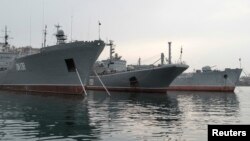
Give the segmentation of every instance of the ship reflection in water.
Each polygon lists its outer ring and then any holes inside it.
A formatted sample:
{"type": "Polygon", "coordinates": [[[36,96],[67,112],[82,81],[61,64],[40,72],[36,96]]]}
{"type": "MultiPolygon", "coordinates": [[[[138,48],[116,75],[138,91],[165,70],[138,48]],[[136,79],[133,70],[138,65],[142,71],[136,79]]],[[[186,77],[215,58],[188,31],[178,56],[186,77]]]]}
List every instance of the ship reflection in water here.
{"type": "Polygon", "coordinates": [[[92,140],[182,140],[207,140],[207,124],[234,124],[244,122],[245,116],[241,111],[250,111],[249,104],[241,107],[239,102],[242,98],[244,105],[244,92],[242,95],[233,93],[215,93],[193,92],[170,92],[166,94],[112,93],[111,98],[105,92],[95,92],[89,91],[87,97],[63,95],[65,96],[54,95],[32,94],[0,91],[0,140],[92,140]]]}

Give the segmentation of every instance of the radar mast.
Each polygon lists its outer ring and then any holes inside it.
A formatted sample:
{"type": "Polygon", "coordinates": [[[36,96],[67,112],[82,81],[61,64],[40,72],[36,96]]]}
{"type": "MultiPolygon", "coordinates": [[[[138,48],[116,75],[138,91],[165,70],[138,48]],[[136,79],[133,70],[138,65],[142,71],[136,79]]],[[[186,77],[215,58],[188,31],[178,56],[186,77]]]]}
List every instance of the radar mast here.
{"type": "Polygon", "coordinates": [[[57,45],[60,44],[64,44],[65,43],[65,39],[66,41],[67,39],[66,35],[65,35],[63,30],[60,29],[61,26],[59,24],[55,25],[55,26],[57,30],[56,35],[55,35],[57,39],[57,45]]]}
{"type": "Polygon", "coordinates": [[[4,37],[4,43],[3,47],[8,47],[9,44],[8,41],[10,39],[8,33],[9,32],[7,28],[7,26],[5,26],[4,35],[3,39],[4,37]]]}
{"type": "Polygon", "coordinates": [[[114,59],[113,58],[113,54],[115,51],[114,52],[114,47],[113,40],[109,40],[109,41],[110,42],[105,45],[110,46],[110,60],[114,59]]]}

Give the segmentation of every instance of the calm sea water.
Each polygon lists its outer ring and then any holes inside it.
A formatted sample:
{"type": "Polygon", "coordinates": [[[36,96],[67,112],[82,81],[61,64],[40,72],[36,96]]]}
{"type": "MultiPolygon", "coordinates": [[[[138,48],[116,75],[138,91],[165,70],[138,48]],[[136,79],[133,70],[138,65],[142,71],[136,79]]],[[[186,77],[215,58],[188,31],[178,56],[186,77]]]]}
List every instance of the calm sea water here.
{"type": "Polygon", "coordinates": [[[0,91],[0,140],[16,140],[20,141],[35,140],[56,140],[60,141],[87,140],[110,140],[116,141],[141,140],[145,141],[158,140],[198,141],[207,140],[207,124],[250,124],[250,87],[240,87],[235,90],[235,93],[219,93],[197,92],[169,92],[166,94],[147,94],[123,93],[111,92],[111,98],[104,92],[95,92],[89,91],[87,97],[63,95],[64,96],[54,95],[37,94],[0,91]]]}

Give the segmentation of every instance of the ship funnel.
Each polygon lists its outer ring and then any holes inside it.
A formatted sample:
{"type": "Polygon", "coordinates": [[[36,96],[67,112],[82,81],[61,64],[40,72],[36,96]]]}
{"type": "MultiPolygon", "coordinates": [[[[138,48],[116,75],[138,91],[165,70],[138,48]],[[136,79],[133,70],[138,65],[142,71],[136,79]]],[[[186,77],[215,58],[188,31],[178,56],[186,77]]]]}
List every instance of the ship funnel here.
{"type": "Polygon", "coordinates": [[[169,52],[168,63],[171,64],[172,63],[171,60],[171,42],[168,42],[169,46],[169,52]]]}

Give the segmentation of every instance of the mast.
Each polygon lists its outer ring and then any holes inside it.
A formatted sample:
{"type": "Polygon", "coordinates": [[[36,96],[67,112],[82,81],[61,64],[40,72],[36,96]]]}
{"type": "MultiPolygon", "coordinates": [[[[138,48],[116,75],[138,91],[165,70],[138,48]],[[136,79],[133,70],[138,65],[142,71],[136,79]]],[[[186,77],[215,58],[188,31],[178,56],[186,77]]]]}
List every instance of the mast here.
{"type": "Polygon", "coordinates": [[[110,62],[113,58],[113,53],[115,52],[114,49],[113,45],[114,45],[112,40],[109,40],[109,43],[105,45],[110,46],[110,58],[109,56],[110,60],[110,62]]]}
{"type": "Polygon", "coordinates": [[[141,58],[139,56],[138,62],[138,66],[141,66],[141,58]]]}
{"type": "Polygon", "coordinates": [[[101,25],[100,21],[98,21],[98,32],[99,40],[101,40],[100,33],[100,29],[101,25]]]}
{"type": "Polygon", "coordinates": [[[4,42],[3,46],[4,48],[8,48],[9,43],[8,42],[9,39],[13,39],[9,37],[8,32],[9,32],[7,28],[7,26],[5,26],[5,28],[3,32],[4,32],[4,36],[0,38],[4,38],[4,42]]]}
{"type": "Polygon", "coordinates": [[[44,34],[44,35],[43,47],[46,47],[46,41],[47,29],[47,25],[45,25],[44,34]]]}
{"type": "Polygon", "coordinates": [[[171,64],[172,63],[171,60],[171,42],[168,42],[169,46],[169,52],[168,63],[171,64]]]}
{"type": "Polygon", "coordinates": [[[8,43],[8,41],[9,37],[7,31],[8,33],[7,26],[5,26],[5,30],[4,33],[5,31],[4,40],[4,47],[7,47],[8,43]]]}
{"type": "Polygon", "coordinates": [[[180,63],[182,63],[182,59],[183,49],[181,45],[180,55],[180,59],[179,57],[180,63]]]}
{"type": "Polygon", "coordinates": [[[165,56],[164,58],[164,53],[161,53],[161,65],[164,65],[164,60],[165,56]]]}

